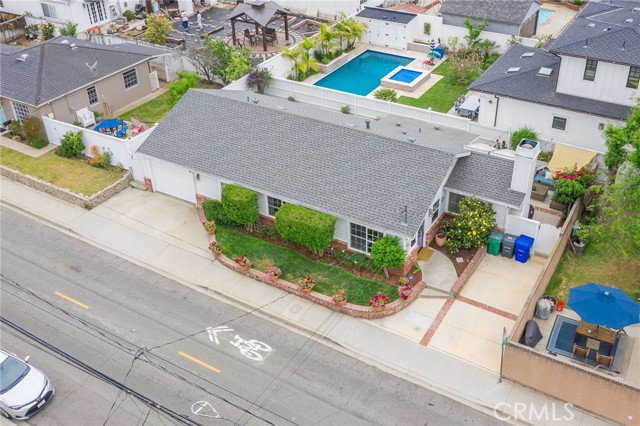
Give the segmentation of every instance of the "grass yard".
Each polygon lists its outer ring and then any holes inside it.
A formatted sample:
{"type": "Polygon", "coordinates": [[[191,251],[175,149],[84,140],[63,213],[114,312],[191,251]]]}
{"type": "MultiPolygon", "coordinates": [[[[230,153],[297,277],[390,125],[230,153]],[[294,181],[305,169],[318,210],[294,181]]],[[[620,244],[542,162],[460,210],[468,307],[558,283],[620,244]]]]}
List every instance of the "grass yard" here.
{"type": "Polygon", "coordinates": [[[640,258],[629,257],[625,259],[617,254],[609,252],[594,243],[589,243],[585,248],[583,254],[578,256],[568,246],[545,292],[567,302],[570,288],[593,282],[618,288],[622,290],[636,300],[640,300],[640,258]]]}
{"type": "MultiPolygon", "coordinates": [[[[446,60],[433,70],[434,74],[442,75],[444,77],[439,81],[430,89],[418,98],[414,98],[402,96],[398,99],[398,103],[410,106],[426,109],[430,107],[436,112],[447,113],[454,105],[455,101],[468,91],[467,87],[471,83],[459,83],[453,75],[450,61],[446,60]]],[[[472,81],[479,77],[481,73],[471,79],[472,81]]]]}
{"type": "Polygon", "coordinates": [[[120,115],[118,118],[130,122],[132,116],[143,122],[152,126],[156,123],[160,122],[169,112],[171,108],[169,101],[169,90],[159,96],[120,115]]]}
{"type": "Polygon", "coordinates": [[[303,275],[310,275],[316,283],[313,290],[325,295],[331,296],[339,290],[345,290],[349,303],[368,306],[369,299],[380,292],[389,296],[390,302],[398,299],[397,288],[388,284],[356,276],[345,270],[335,266],[312,261],[293,250],[275,245],[257,238],[246,235],[231,229],[218,226],[216,238],[222,246],[224,255],[232,259],[242,255],[247,256],[252,263],[252,268],[266,273],[268,266],[277,266],[283,270],[282,278],[291,282],[296,282],[303,275]]]}
{"type": "Polygon", "coordinates": [[[55,149],[37,158],[33,158],[0,145],[0,164],[12,169],[47,182],[59,187],[67,189],[75,193],[90,196],[114,183],[124,175],[125,171],[117,169],[106,170],[90,166],[77,160],[64,158],[55,154],[55,149]]]}

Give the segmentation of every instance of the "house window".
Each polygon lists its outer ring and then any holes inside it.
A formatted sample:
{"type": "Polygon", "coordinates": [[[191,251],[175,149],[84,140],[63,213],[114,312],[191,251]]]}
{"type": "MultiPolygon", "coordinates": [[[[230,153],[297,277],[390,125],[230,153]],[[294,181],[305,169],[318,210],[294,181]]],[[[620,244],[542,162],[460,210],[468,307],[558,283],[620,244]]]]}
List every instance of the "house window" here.
{"type": "Polygon", "coordinates": [[[94,105],[98,103],[99,102],[98,97],[97,91],[95,86],[92,86],[87,89],[88,99],[89,97],[89,103],[90,105],[94,105]]]}
{"type": "Polygon", "coordinates": [[[268,212],[269,216],[275,216],[275,215],[282,206],[284,204],[285,204],[282,200],[267,196],[268,212]]]}
{"type": "Polygon", "coordinates": [[[17,120],[21,120],[29,116],[31,114],[27,105],[21,103],[13,102],[14,115],[17,120]]]}
{"type": "Polygon", "coordinates": [[[587,59],[583,78],[584,80],[593,81],[595,80],[596,71],[598,63],[598,61],[596,60],[591,59],[587,59]]]}
{"type": "Polygon", "coordinates": [[[107,17],[103,1],[101,0],[99,1],[95,1],[87,4],[89,17],[91,24],[95,24],[104,21],[107,17]]]}
{"type": "Polygon", "coordinates": [[[57,19],[58,18],[56,9],[54,5],[50,5],[45,3],[42,3],[42,5],[43,13],[45,17],[57,19]]]}
{"type": "Polygon", "coordinates": [[[637,88],[639,87],[640,77],[640,67],[635,66],[631,66],[630,69],[626,85],[626,87],[631,88],[637,88]]]}
{"type": "Polygon", "coordinates": [[[449,193],[449,200],[448,211],[450,212],[459,214],[460,212],[459,203],[461,200],[466,198],[466,197],[460,194],[454,193],[449,193]]]}
{"type": "Polygon", "coordinates": [[[365,227],[357,224],[351,223],[350,244],[351,248],[368,253],[370,252],[371,247],[376,240],[383,237],[383,233],[365,227]]]}
{"type": "Polygon", "coordinates": [[[565,130],[566,128],[567,119],[565,118],[555,116],[554,115],[552,124],[552,128],[561,130],[565,130]]]}
{"type": "Polygon", "coordinates": [[[132,69],[124,73],[123,74],[125,89],[127,89],[137,85],[138,83],[136,70],[132,69]]]}

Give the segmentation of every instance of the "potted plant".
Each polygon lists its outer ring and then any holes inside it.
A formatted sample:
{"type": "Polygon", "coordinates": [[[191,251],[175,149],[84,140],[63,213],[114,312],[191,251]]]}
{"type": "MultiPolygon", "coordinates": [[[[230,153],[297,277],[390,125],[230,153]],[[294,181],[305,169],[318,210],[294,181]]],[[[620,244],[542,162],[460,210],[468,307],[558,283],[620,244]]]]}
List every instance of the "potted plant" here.
{"type": "Polygon", "coordinates": [[[278,280],[282,274],[282,273],[281,269],[276,266],[269,266],[267,270],[267,274],[272,281],[278,281],[278,280]]]}
{"type": "Polygon", "coordinates": [[[222,253],[222,248],[221,244],[215,241],[213,241],[209,246],[209,248],[214,256],[220,256],[222,253]]]}
{"type": "Polygon", "coordinates": [[[442,224],[438,229],[436,234],[435,239],[436,244],[440,247],[444,246],[446,244],[447,236],[447,229],[446,225],[442,224]]]}
{"type": "Polygon", "coordinates": [[[389,299],[387,295],[381,294],[377,294],[370,298],[369,302],[369,306],[371,306],[375,312],[378,312],[382,310],[386,305],[389,301],[389,299]]]}
{"type": "Polygon", "coordinates": [[[339,290],[332,296],[331,301],[339,306],[343,306],[346,304],[347,300],[346,294],[344,290],[339,290]]]}
{"type": "Polygon", "coordinates": [[[241,271],[245,272],[249,270],[251,266],[251,263],[247,257],[243,255],[240,256],[239,256],[235,259],[235,263],[240,267],[241,271]]]}
{"type": "Polygon", "coordinates": [[[310,293],[312,290],[315,284],[315,282],[311,277],[307,275],[303,275],[298,282],[298,285],[303,289],[301,290],[305,293],[310,293]]]}
{"type": "Polygon", "coordinates": [[[400,297],[404,300],[407,300],[408,298],[411,294],[413,290],[411,286],[407,284],[403,285],[398,287],[398,293],[400,297]]]}
{"type": "Polygon", "coordinates": [[[207,232],[210,235],[214,235],[216,231],[216,225],[214,221],[208,221],[203,223],[204,228],[207,232]]]}

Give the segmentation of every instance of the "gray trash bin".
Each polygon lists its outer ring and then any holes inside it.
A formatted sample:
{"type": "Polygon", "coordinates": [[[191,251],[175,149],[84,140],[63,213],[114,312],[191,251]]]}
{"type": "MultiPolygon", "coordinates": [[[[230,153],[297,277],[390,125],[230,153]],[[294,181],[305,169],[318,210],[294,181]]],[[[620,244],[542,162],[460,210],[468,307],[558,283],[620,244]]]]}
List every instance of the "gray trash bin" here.
{"type": "Polygon", "coordinates": [[[510,234],[504,234],[502,242],[502,248],[501,255],[504,257],[511,258],[514,256],[515,248],[515,243],[517,236],[510,234]]]}
{"type": "Polygon", "coordinates": [[[535,316],[541,319],[545,320],[549,318],[551,309],[551,306],[549,301],[545,299],[541,299],[537,302],[536,313],[535,311],[535,316]]]}

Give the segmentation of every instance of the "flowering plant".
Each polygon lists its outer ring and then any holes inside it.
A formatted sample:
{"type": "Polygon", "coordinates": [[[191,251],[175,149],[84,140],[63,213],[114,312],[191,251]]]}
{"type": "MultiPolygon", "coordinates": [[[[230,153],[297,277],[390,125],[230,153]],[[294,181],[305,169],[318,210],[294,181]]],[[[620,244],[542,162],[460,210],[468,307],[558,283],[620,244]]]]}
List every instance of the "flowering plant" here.
{"type": "Polygon", "coordinates": [[[377,294],[370,298],[369,303],[370,306],[375,307],[384,307],[388,302],[389,304],[389,299],[387,295],[381,294],[377,294]]]}
{"type": "Polygon", "coordinates": [[[311,277],[307,275],[303,275],[298,282],[299,285],[304,289],[312,289],[315,284],[315,282],[311,277]]]}
{"type": "Polygon", "coordinates": [[[222,254],[222,248],[221,244],[215,241],[213,241],[209,246],[209,248],[214,255],[218,255],[222,254]]]}
{"type": "Polygon", "coordinates": [[[346,302],[347,299],[346,294],[344,290],[338,290],[332,297],[331,299],[332,303],[337,303],[346,302]]]}
{"type": "Polygon", "coordinates": [[[246,256],[243,255],[238,257],[235,260],[236,264],[237,264],[242,267],[249,267],[251,266],[251,262],[249,260],[246,256]]]}
{"type": "Polygon", "coordinates": [[[206,221],[208,222],[204,222],[203,226],[206,231],[211,234],[215,233],[217,227],[214,221],[206,221]]]}
{"type": "Polygon", "coordinates": [[[400,277],[398,280],[398,284],[401,286],[407,285],[409,283],[409,279],[406,277],[400,277]]]}
{"type": "Polygon", "coordinates": [[[282,274],[282,273],[281,269],[275,266],[269,266],[267,270],[267,275],[270,277],[275,278],[279,278],[282,274]]]}
{"type": "Polygon", "coordinates": [[[411,295],[412,291],[412,287],[408,285],[404,285],[400,287],[398,287],[398,293],[401,298],[405,300],[407,300],[410,295],[411,295]]]}

